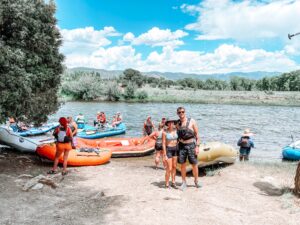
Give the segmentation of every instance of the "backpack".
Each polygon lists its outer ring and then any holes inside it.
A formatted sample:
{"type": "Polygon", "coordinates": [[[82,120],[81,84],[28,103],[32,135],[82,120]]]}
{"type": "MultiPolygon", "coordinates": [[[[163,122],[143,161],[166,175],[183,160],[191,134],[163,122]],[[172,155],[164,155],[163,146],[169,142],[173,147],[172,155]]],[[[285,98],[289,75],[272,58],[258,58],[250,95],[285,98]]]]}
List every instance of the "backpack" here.
{"type": "Polygon", "coordinates": [[[71,134],[71,130],[68,126],[67,131],[63,128],[59,127],[55,130],[55,137],[57,140],[57,142],[62,143],[68,143],[72,141],[71,134]]]}
{"type": "Polygon", "coordinates": [[[241,137],[240,146],[244,148],[249,148],[250,146],[250,141],[248,137],[241,137]]]}

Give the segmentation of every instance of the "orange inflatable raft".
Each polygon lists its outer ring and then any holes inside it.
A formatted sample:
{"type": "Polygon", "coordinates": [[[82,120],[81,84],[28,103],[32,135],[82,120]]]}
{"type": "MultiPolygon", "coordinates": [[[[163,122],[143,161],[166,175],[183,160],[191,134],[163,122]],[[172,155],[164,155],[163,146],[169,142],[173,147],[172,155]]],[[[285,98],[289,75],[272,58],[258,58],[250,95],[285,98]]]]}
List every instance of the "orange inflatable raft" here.
{"type": "MultiPolygon", "coordinates": [[[[68,165],[71,166],[91,166],[100,165],[108,162],[111,158],[112,154],[111,150],[107,149],[101,149],[87,148],[89,147],[83,148],[79,148],[75,149],[74,149],[70,151],[68,159],[68,165]],[[89,152],[82,152],[83,150],[86,151],[91,151],[89,152]]],[[[46,158],[50,160],[54,160],[56,151],[56,147],[55,143],[51,143],[49,144],[45,144],[37,147],[37,148],[36,152],[42,157],[46,158]]],[[[59,159],[59,163],[63,163],[63,157],[62,155],[59,159]]]]}
{"type": "Polygon", "coordinates": [[[79,146],[83,147],[86,146],[90,146],[98,148],[103,148],[108,149],[112,151],[112,157],[135,157],[148,155],[154,152],[155,140],[151,138],[143,137],[141,138],[113,138],[91,139],[87,139],[77,138],[78,147],[79,146]]]}

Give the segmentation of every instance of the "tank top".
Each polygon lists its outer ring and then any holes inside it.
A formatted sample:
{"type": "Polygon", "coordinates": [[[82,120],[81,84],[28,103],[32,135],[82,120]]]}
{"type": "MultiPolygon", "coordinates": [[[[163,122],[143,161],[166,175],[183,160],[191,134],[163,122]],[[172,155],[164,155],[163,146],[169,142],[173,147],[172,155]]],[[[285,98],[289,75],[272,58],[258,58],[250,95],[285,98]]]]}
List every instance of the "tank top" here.
{"type": "Polygon", "coordinates": [[[189,140],[190,139],[195,138],[195,132],[189,128],[189,126],[191,118],[188,118],[186,124],[186,126],[182,126],[182,124],[180,120],[179,122],[179,126],[177,132],[179,139],[185,140],[189,140]]]}
{"type": "MultiPolygon", "coordinates": [[[[75,127],[72,122],[70,125],[69,123],[70,130],[71,128],[72,134],[75,130],[75,127]]],[[[76,134],[75,132],[74,137],[76,134]]]]}
{"type": "Polygon", "coordinates": [[[163,130],[159,131],[159,135],[156,140],[156,144],[162,144],[162,135],[163,131],[161,131],[163,130]]]}
{"type": "Polygon", "coordinates": [[[144,125],[144,126],[146,134],[149,135],[152,133],[153,127],[152,123],[145,122],[147,123],[144,125]]]}

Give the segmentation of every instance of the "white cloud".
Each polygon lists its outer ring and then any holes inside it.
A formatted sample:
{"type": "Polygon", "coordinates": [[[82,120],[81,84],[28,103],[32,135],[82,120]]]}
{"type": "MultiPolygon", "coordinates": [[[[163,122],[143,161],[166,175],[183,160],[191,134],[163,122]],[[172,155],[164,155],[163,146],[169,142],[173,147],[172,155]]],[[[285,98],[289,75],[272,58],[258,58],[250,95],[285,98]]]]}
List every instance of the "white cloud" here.
{"type": "Polygon", "coordinates": [[[269,38],[276,38],[287,39],[287,33],[300,31],[299,15],[300,9],[300,1],[293,0],[271,1],[263,2],[246,0],[248,1],[216,0],[206,0],[196,5],[191,5],[183,4],[181,7],[182,11],[190,14],[197,15],[197,22],[186,25],[185,29],[199,32],[197,39],[202,40],[227,39],[246,40],[269,38]]]}
{"type": "MultiPolygon", "coordinates": [[[[110,37],[121,35],[112,27],[105,27],[101,30],[96,30],[92,27],[88,27],[69,30],[61,29],[64,43],[61,51],[67,56],[65,62],[68,67],[76,67],[80,66],[106,69],[111,70],[122,70],[131,67],[143,71],[164,71],[194,73],[221,73],[237,71],[245,72],[256,71],[287,71],[297,69],[297,64],[286,55],[290,54],[297,55],[300,49],[300,42],[295,38],[281,51],[271,52],[261,49],[247,50],[234,45],[223,44],[217,48],[212,52],[208,53],[197,51],[177,50],[176,46],[183,44],[182,38],[189,34],[180,30],[172,31],[168,29],[164,30],[155,27],[143,34],[136,36],[130,32],[126,33],[120,41],[118,46],[114,46],[108,47],[111,43],[110,37]],[[161,52],[153,51],[150,54],[142,56],[143,55],[135,50],[134,45],[143,45],[141,44],[152,46],[162,46],[161,52]],[[123,45],[127,41],[132,45],[123,45]]],[[[210,34],[205,37],[213,39],[213,35],[210,34]]]]}
{"type": "Polygon", "coordinates": [[[118,46],[107,48],[106,49],[102,47],[88,55],[76,54],[67,55],[66,60],[67,67],[76,67],[81,66],[113,70],[117,69],[122,70],[131,67],[145,72],[148,71],[174,72],[197,73],[224,73],[238,71],[244,72],[259,71],[289,71],[299,68],[296,63],[284,55],[284,51],[278,52],[270,52],[260,49],[252,50],[248,50],[232,45],[223,44],[217,48],[214,52],[206,53],[196,51],[176,50],[172,46],[167,46],[163,48],[161,53],[154,51],[149,54],[146,59],[142,59],[141,54],[136,52],[136,50],[131,46],[118,46]]]}
{"type": "Polygon", "coordinates": [[[124,35],[123,40],[123,41],[127,41],[131,42],[132,45],[139,45],[160,46],[171,46],[175,47],[176,46],[182,45],[185,43],[180,39],[188,35],[189,34],[181,30],[177,30],[173,32],[169,29],[165,29],[165,30],[157,28],[158,27],[154,27],[147,32],[142,34],[137,37],[136,37],[130,32],[124,35]]]}
{"type": "Polygon", "coordinates": [[[300,35],[295,37],[294,37],[286,43],[286,47],[285,45],[284,49],[286,53],[287,54],[295,56],[299,56],[300,54],[300,35]]]}
{"type": "Polygon", "coordinates": [[[217,48],[213,53],[203,53],[195,51],[176,51],[171,48],[165,47],[162,53],[152,52],[144,63],[143,71],[152,71],[154,70],[193,73],[224,73],[236,71],[244,72],[259,71],[287,71],[299,68],[295,62],[291,60],[281,52],[268,52],[262,49],[250,50],[249,51],[233,45],[223,44],[217,48]]]}
{"type": "Polygon", "coordinates": [[[133,33],[131,32],[126,33],[123,37],[123,40],[126,41],[133,41],[135,37],[133,33]]]}
{"type": "Polygon", "coordinates": [[[107,46],[111,44],[111,41],[106,37],[119,36],[120,36],[120,32],[119,34],[114,28],[110,26],[111,27],[105,27],[101,30],[96,30],[92,27],[79,28],[75,29],[67,30],[69,29],[60,29],[61,35],[62,33],[63,41],[62,52],[68,54],[68,53],[72,53],[74,50],[83,52],[87,52],[91,53],[96,48],[103,46],[107,46]]]}
{"type": "Polygon", "coordinates": [[[73,53],[66,56],[66,60],[65,62],[67,66],[71,68],[74,67],[79,67],[79,66],[95,68],[100,68],[109,70],[124,69],[130,67],[134,67],[139,66],[139,62],[141,61],[141,54],[135,52],[135,49],[130,46],[113,46],[115,47],[105,48],[101,47],[96,50],[91,54],[73,53]]]}

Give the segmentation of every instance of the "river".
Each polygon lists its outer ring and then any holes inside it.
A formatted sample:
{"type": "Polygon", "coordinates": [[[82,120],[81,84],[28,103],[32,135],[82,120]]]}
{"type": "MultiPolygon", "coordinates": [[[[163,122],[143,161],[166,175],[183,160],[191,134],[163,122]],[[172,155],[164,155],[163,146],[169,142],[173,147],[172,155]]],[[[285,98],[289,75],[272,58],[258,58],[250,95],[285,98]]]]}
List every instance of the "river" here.
{"type": "MultiPolygon", "coordinates": [[[[186,109],[187,115],[195,119],[199,125],[200,137],[203,142],[218,141],[224,142],[235,146],[238,139],[245,128],[250,128],[255,134],[254,138],[255,146],[251,153],[252,159],[275,160],[281,158],[281,148],[291,142],[291,134],[296,140],[300,140],[300,107],[259,106],[233,105],[207,104],[183,104],[186,109]]],[[[181,104],[165,103],[114,103],[82,102],[68,102],[62,105],[58,112],[50,117],[50,121],[57,121],[60,116],[71,116],[75,117],[79,112],[83,113],[91,125],[98,111],[104,111],[110,121],[116,112],[121,112],[127,128],[126,136],[140,136],[142,133],[142,125],[147,115],[151,115],[153,120],[157,124],[161,117],[168,117],[177,118],[176,110],[181,104]]]]}

